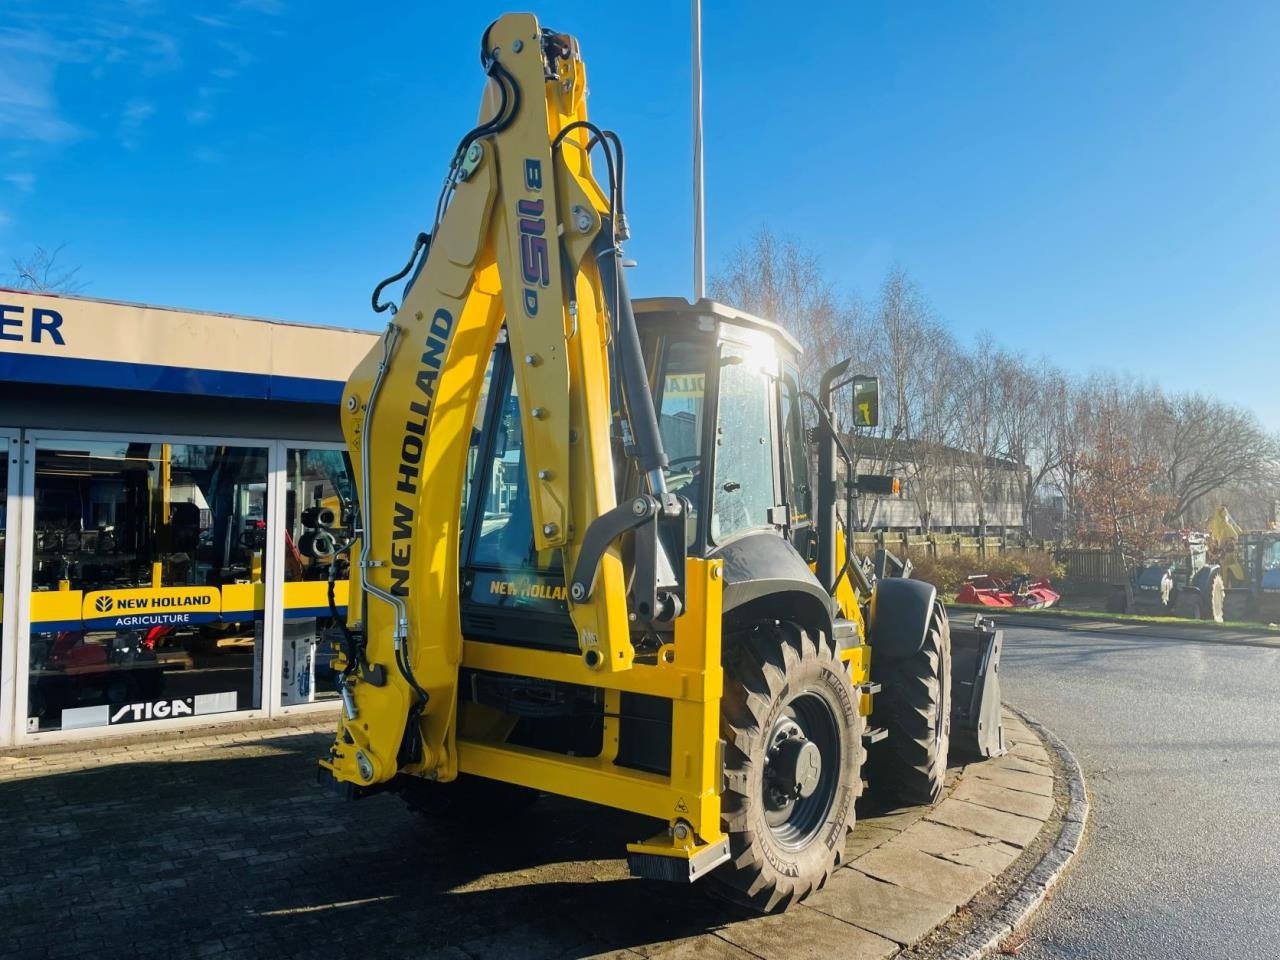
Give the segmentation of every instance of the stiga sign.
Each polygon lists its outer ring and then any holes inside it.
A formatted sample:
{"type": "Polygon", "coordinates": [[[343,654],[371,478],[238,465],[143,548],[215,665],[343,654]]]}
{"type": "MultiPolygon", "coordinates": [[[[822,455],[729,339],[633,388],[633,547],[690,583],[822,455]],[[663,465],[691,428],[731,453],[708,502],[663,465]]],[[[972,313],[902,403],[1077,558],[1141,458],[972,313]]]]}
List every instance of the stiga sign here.
{"type": "Polygon", "coordinates": [[[88,592],[83,598],[82,619],[86,629],[110,628],[115,629],[148,628],[156,626],[177,626],[220,621],[222,600],[220,591],[213,587],[162,587],[88,592]]]}
{"type": "Polygon", "coordinates": [[[109,725],[195,715],[195,696],[143,702],[113,705],[109,720],[109,725]]]}

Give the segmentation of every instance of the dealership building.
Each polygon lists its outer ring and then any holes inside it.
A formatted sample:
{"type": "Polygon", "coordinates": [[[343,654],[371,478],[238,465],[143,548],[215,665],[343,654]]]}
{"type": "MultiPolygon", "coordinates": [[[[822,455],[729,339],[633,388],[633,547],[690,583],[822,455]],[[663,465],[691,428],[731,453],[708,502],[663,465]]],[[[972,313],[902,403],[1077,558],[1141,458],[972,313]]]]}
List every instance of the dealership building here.
{"type": "Polygon", "coordinates": [[[3,598],[0,650],[0,746],[166,729],[335,708],[329,647],[322,639],[335,611],[345,614],[345,568],[329,596],[329,573],[351,501],[351,484],[338,423],[338,402],[347,374],[377,339],[374,333],[0,289],[0,439],[9,454],[1,461],[3,598]]]}

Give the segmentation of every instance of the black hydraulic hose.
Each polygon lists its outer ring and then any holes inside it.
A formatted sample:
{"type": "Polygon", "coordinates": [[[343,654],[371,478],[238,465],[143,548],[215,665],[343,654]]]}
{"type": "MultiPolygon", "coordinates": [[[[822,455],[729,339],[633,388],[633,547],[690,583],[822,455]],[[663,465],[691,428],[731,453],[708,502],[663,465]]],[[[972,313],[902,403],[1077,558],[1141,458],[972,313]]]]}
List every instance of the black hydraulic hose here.
{"type": "Polygon", "coordinates": [[[651,491],[656,495],[665,492],[665,479],[659,479],[669,463],[661,437],[638,334],[634,313],[623,270],[621,249],[613,240],[612,224],[608,224],[609,229],[602,229],[597,236],[593,249],[604,290],[611,292],[610,308],[615,329],[615,348],[622,395],[627,410],[633,437],[634,454],[641,470],[651,476],[651,491]]]}
{"type": "Polygon", "coordinates": [[[426,233],[418,233],[410,258],[402,270],[386,278],[375,287],[371,297],[372,308],[378,314],[394,307],[394,303],[390,301],[380,302],[381,293],[388,286],[397,282],[410,273],[418,260],[421,251],[430,245],[430,235],[426,233]]]}
{"type": "MultiPolygon", "coordinates": [[[[507,128],[519,112],[521,101],[520,89],[510,72],[497,60],[488,63],[488,73],[496,79],[500,94],[500,102],[494,117],[472,129],[460,140],[450,165],[450,172],[437,203],[432,230],[438,229],[457,173],[468,149],[477,140],[497,133],[507,128]]],[[[396,307],[393,301],[380,301],[382,292],[386,287],[408,276],[415,266],[424,250],[429,251],[432,235],[428,233],[418,233],[410,259],[402,270],[384,280],[375,287],[371,299],[373,310],[380,313],[396,307]]]]}
{"type": "Polygon", "coordinates": [[[592,135],[585,149],[588,154],[598,142],[602,147],[606,162],[609,186],[609,200],[611,212],[616,212],[622,208],[622,200],[621,196],[622,180],[620,165],[616,167],[611,144],[620,144],[619,138],[611,131],[604,131],[590,121],[580,120],[569,123],[558,132],[552,143],[552,151],[558,149],[569,133],[579,129],[588,130],[592,135]]]}

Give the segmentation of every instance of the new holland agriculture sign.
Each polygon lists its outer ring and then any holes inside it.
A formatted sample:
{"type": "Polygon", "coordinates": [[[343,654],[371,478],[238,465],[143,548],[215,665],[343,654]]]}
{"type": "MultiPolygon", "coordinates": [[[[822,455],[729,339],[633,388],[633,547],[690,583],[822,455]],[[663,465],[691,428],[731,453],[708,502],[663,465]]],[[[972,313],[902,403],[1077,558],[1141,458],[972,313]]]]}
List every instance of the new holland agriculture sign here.
{"type": "Polygon", "coordinates": [[[145,588],[89,592],[84,597],[81,616],[86,629],[115,629],[148,628],[156,626],[176,626],[213,622],[222,618],[222,594],[216,587],[171,587],[167,588],[145,588]]]}

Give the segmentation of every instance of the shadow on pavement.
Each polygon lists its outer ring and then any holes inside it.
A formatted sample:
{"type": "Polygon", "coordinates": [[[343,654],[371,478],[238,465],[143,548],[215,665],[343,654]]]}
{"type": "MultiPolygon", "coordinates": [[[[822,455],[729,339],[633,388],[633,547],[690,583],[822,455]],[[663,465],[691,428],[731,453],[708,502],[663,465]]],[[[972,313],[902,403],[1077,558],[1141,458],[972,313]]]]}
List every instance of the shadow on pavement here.
{"type": "Polygon", "coordinates": [[[516,817],[478,829],[416,817],[392,794],[346,804],[315,787],[314,762],[327,746],[327,737],[283,737],[253,745],[202,748],[190,758],[165,757],[0,782],[0,814],[6,825],[5,855],[0,858],[0,907],[8,918],[9,947],[23,956],[205,955],[286,958],[428,956],[462,944],[471,956],[519,957],[578,956],[694,935],[743,916],[699,890],[625,878],[624,844],[655,832],[654,820],[549,796],[516,817]]]}

